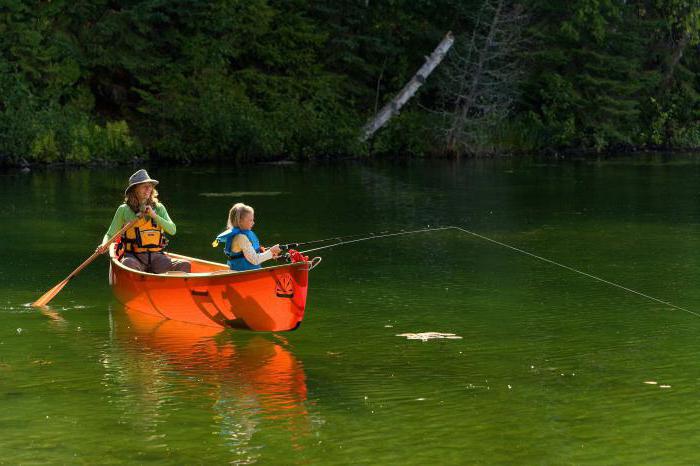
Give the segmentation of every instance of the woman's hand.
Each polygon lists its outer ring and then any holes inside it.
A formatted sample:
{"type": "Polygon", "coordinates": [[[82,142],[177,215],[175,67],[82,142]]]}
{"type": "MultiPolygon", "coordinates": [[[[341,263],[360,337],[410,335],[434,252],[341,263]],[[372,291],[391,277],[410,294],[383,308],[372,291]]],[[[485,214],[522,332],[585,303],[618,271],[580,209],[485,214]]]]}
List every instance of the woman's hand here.
{"type": "Polygon", "coordinates": [[[147,205],[144,210],[144,214],[149,216],[153,219],[155,220],[157,217],[157,215],[153,209],[150,205],[147,205]]]}
{"type": "Polygon", "coordinates": [[[280,246],[279,245],[275,245],[271,247],[270,250],[272,253],[273,258],[275,258],[280,254],[281,250],[280,246]]]}
{"type": "Polygon", "coordinates": [[[103,254],[104,253],[108,250],[109,246],[108,244],[101,244],[96,248],[95,252],[99,254],[103,254]]]}

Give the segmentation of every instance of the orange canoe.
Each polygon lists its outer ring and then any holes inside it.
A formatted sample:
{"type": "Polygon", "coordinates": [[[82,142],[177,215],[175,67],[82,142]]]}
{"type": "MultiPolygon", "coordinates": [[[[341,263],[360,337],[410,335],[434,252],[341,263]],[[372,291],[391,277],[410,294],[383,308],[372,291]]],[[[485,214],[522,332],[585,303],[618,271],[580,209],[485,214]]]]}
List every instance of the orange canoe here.
{"type": "Polygon", "coordinates": [[[115,257],[114,245],[110,249],[110,264],[109,281],[117,300],[131,309],[162,318],[208,326],[242,328],[258,331],[277,331],[294,330],[299,326],[304,316],[308,287],[308,273],[320,260],[292,263],[243,272],[230,271],[227,265],[170,253],[167,254],[174,259],[186,259],[192,263],[192,273],[171,272],[164,274],[155,274],[137,271],[126,267],[115,257]]]}

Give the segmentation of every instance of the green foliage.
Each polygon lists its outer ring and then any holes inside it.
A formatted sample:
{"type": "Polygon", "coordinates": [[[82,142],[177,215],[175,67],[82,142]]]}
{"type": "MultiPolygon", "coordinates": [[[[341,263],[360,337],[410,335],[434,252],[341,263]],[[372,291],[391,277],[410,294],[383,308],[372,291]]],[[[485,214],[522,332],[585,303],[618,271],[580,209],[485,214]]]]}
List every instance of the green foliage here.
{"type": "Polygon", "coordinates": [[[66,159],[68,162],[85,163],[92,160],[101,160],[113,162],[122,162],[129,161],[141,155],[141,149],[138,143],[131,137],[127,123],[123,121],[109,122],[102,126],[84,120],[72,127],[69,133],[69,147],[66,159]]]}
{"type": "Polygon", "coordinates": [[[578,0],[567,7],[560,4],[554,6],[541,2],[534,2],[532,35],[538,39],[537,51],[530,59],[534,67],[526,85],[522,111],[528,114],[536,129],[537,137],[547,147],[547,140],[555,147],[582,147],[600,150],[612,145],[629,145],[638,128],[640,115],[639,95],[646,80],[642,64],[643,38],[638,32],[640,26],[629,18],[621,3],[610,0],[578,0]]]}
{"type": "Polygon", "coordinates": [[[96,161],[107,163],[127,162],[143,155],[143,151],[139,143],[131,137],[127,123],[123,121],[108,122],[103,126],[98,125],[82,115],[57,111],[39,114],[40,118],[35,123],[35,132],[28,158],[36,161],[49,163],[62,162],[81,165],[96,161]]]}
{"type": "Polygon", "coordinates": [[[57,107],[39,108],[28,104],[17,107],[6,108],[0,115],[0,132],[3,136],[0,140],[0,151],[11,163],[23,160],[45,163],[62,162],[76,164],[84,164],[95,161],[110,162],[125,162],[144,155],[140,144],[130,135],[127,123],[123,121],[108,122],[103,126],[96,124],[89,116],[57,107]]]}
{"type": "Polygon", "coordinates": [[[673,147],[685,149],[696,149],[700,148],[700,123],[692,123],[687,126],[679,128],[672,136],[670,142],[673,147]]]}
{"type": "Polygon", "coordinates": [[[689,34],[691,44],[697,44],[700,40],[700,4],[695,0],[656,0],[654,6],[661,12],[665,14],[667,29],[672,33],[689,34]]]}
{"type": "Polygon", "coordinates": [[[696,119],[699,105],[696,87],[698,64],[694,54],[684,56],[679,51],[684,44],[680,37],[668,45],[669,30],[688,30],[677,26],[693,20],[696,8],[683,0],[627,2],[588,0],[560,3],[532,0],[529,5],[533,20],[531,34],[537,43],[529,57],[532,66],[517,113],[519,122],[532,129],[532,144],[537,147],[604,149],[619,146],[669,146],[679,139],[673,136],[678,131],[687,133],[686,128],[696,119]],[[669,59],[676,51],[681,59],[672,71],[669,59]]]}
{"type": "MultiPolygon", "coordinates": [[[[334,157],[365,154],[367,149],[357,138],[361,126],[409,80],[446,31],[469,35],[482,0],[303,1],[299,0],[132,0],[121,2],[105,0],[6,0],[0,8],[0,162],[117,163],[144,156],[178,161],[334,157]]],[[[569,2],[521,0],[530,18],[527,72],[511,122],[481,134],[483,146],[501,149],[584,148],[599,150],[620,145],[698,147],[700,57],[691,51],[700,41],[700,5],[694,0],[577,0],[569,2]]],[[[434,154],[440,134],[436,116],[428,111],[439,94],[439,80],[430,78],[403,113],[375,135],[374,153],[434,154]]]]}
{"type": "Polygon", "coordinates": [[[433,114],[410,109],[403,112],[392,120],[391,124],[378,133],[372,144],[372,152],[381,155],[400,155],[417,156],[434,155],[437,147],[442,147],[442,141],[438,139],[439,129],[443,127],[439,121],[439,117],[433,114]]]}

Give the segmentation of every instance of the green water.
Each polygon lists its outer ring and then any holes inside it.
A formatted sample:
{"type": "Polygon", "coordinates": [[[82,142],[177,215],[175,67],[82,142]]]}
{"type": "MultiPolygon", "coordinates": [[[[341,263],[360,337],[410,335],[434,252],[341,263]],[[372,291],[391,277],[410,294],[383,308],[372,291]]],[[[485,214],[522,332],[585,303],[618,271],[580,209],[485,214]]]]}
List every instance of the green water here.
{"type": "Polygon", "coordinates": [[[687,464],[699,462],[700,324],[699,260],[700,160],[678,157],[556,162],[512,159],[461,162],[351,163],[335,166],[266,165],[224,169],[148,167],[151,175],[161,181],[160,196],[178,227],[170,250],[219,261],[221,252],[210,247],[212,237],[224,228],[227,210],[235,200],[256,207],[256,230],[265,243],[311,240],[328,237],[453,224],[685,308],[687,313],[455,230],[379,239],[320,251],[324,262],[312,272],[306,319],[296,332],[273,334],[226,330],[218,333],[171,322],[149,322],[126,312],[113,298],[107,282],[107,262],[103,257],[67,286],[43,313],[27,305],[64,277],[94,250],[110,221],[132,168],[0,174],[0,406],[0,464],[687,464]],[[431,331],[456,334],[462,339],[419,341],[396,335],[431,331]]]}

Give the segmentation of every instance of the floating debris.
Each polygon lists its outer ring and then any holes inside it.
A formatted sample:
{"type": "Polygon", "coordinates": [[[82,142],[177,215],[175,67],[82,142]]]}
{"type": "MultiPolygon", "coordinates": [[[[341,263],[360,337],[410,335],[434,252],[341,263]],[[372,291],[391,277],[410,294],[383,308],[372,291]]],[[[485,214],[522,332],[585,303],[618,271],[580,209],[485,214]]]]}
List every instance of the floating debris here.
{"type": "Polygon", "coordinates": [[[199,196],[212,197],[232,197],[255,196],[276,196],[280,195],[285,194],[284,192],[270,191],[271,192],[257,191],[251,191],[247,192],[225,192],[221,193],[211,192],[200,193],[199,196]]]}
{"type": "Polygon", "coordinates": [[[395,335],[401,337],[405,337],[410,340],[419,340],[426,341],[432,339],[462,339],[462,337],[452,333],[426,332],[422,333],[406,333],[395,335]]]}
{"type": "Polygon", "coordinates": [[[659,385],[660,388],[671,388],[671,385],[663,384],[665,385],[659,385]]]}
{"type": "Polygon", "coordinates": [[[470,383],[464,387],[468,390],[483,389],[489,390],[490,388],[489,386],[483,385],[477,385],[470,383]]]}
{"type": "Polygon", "coordinates": [[[657,382],[655,381],[645,381],[644,384],[653,385],[657,385],[657,382]]]}

